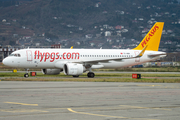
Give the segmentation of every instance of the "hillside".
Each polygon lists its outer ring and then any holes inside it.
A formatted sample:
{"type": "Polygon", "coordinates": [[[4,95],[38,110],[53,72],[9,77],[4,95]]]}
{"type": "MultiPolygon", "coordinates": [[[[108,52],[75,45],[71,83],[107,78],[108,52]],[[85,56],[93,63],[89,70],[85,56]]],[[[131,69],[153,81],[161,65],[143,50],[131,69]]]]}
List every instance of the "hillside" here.
{"type": "Polygon", "coordinates": [[[65,47],[69,47],[73,45],[77,47],[103,47],[107,48],[130,47],[132,46],[128,46],[133,40],[132,48],[133,44],[137,44],[143,37],[143,36],[156,21],[165,22],[163,38],[162,37],[163,44],[171,40],[172,44],[178,45],[179,38],[180,34],[180,13],[178,1],[174,0],[155,0],[151,1],[147,0],[127,0],[92,0],[88,1],[84,0],[7,0],[9,1],[0,0],[0,39],[1,45],[6,45],[8,44],[13,45],[17,42],[17,45],[22,45],[26,43],[26,45],[33,46],[38,45],[34,43],[40,43],[40,45],[47,45],[51,44],[60,43],[65,47]],[[29,39],[31,40],[24,40],[29,39]]]}

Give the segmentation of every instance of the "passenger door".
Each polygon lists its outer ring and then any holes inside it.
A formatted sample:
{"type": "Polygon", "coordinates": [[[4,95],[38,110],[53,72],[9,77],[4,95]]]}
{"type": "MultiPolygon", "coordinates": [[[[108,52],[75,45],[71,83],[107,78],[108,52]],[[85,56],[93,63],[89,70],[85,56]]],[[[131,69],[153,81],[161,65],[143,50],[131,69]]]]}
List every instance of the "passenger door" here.
{"type": "Polygon", "coordinates": [[[32,61],[33,60],[32,51],[31,50],[27,50],[26,53],[27,57],[27,61],[32,61]]]}

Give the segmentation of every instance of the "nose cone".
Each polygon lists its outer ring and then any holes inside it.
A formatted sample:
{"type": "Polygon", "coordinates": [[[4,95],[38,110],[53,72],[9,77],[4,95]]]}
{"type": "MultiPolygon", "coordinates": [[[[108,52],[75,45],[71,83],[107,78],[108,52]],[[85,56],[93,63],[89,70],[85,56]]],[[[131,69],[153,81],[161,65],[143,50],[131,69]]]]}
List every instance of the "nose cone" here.
{"type": "Polygon", "coordinates": [[[7,58],[3,59],[2,63],[7,66],[12,67],[18,67],[19,63],[18,65],[18,62],[16,62],[17,60],[15,58],[11,57],[5,57],[7,58]]]}
{"type": "Polygon", "coordinates": [[[8,65],[8,61],[5,57],[5,59],[3,59],[2,63],[7,66],[8,65]]]}

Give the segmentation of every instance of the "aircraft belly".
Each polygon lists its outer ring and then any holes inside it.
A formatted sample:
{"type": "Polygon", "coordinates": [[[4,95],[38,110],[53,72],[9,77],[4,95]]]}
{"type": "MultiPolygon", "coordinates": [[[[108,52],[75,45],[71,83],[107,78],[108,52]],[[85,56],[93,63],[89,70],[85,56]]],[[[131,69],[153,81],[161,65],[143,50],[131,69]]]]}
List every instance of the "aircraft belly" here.
{"type": "Polygon", "coordinates": [[[113,68],[118,68],[123,67],[123,63],[125,62],[113,62],[109,63],[101,63],[104,67],[102,68],[106,69],[113,68]]]}
{"type": "Polygon", "coordinates": [[[122,68],[122,67],[133,66],[135,65],[144,63],[144,60],[138,61],[140,62],[135,62],[135,59],[130,59],[132,60],[126,60],[122,62],[115,62],[115,61],[107,63],[100,63],[105,66],[102,68],[107,69],[105,68],[109,69],[122,68]]]}
{"type": "Polygon", "coordinates": [[[55,68],[54,63],[46,63],[42,62],[44,63],[38,63],[34,66],[37,68],[55,68]]]}

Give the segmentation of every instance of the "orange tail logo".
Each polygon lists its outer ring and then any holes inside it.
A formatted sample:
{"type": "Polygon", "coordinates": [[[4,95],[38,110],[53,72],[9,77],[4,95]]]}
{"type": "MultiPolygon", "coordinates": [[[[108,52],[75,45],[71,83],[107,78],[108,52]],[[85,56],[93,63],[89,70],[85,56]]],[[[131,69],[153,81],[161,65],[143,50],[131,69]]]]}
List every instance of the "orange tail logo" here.
{"type": "Polygon", "coordinates": [[[133,49],[136,50],[141,50],[147,45],[148,45],[147,50],[158,51],[160,41],[163,28],[164,23],[162,22],[157,22],[151,29],[141,42],[136,48],[133,49]]]}

